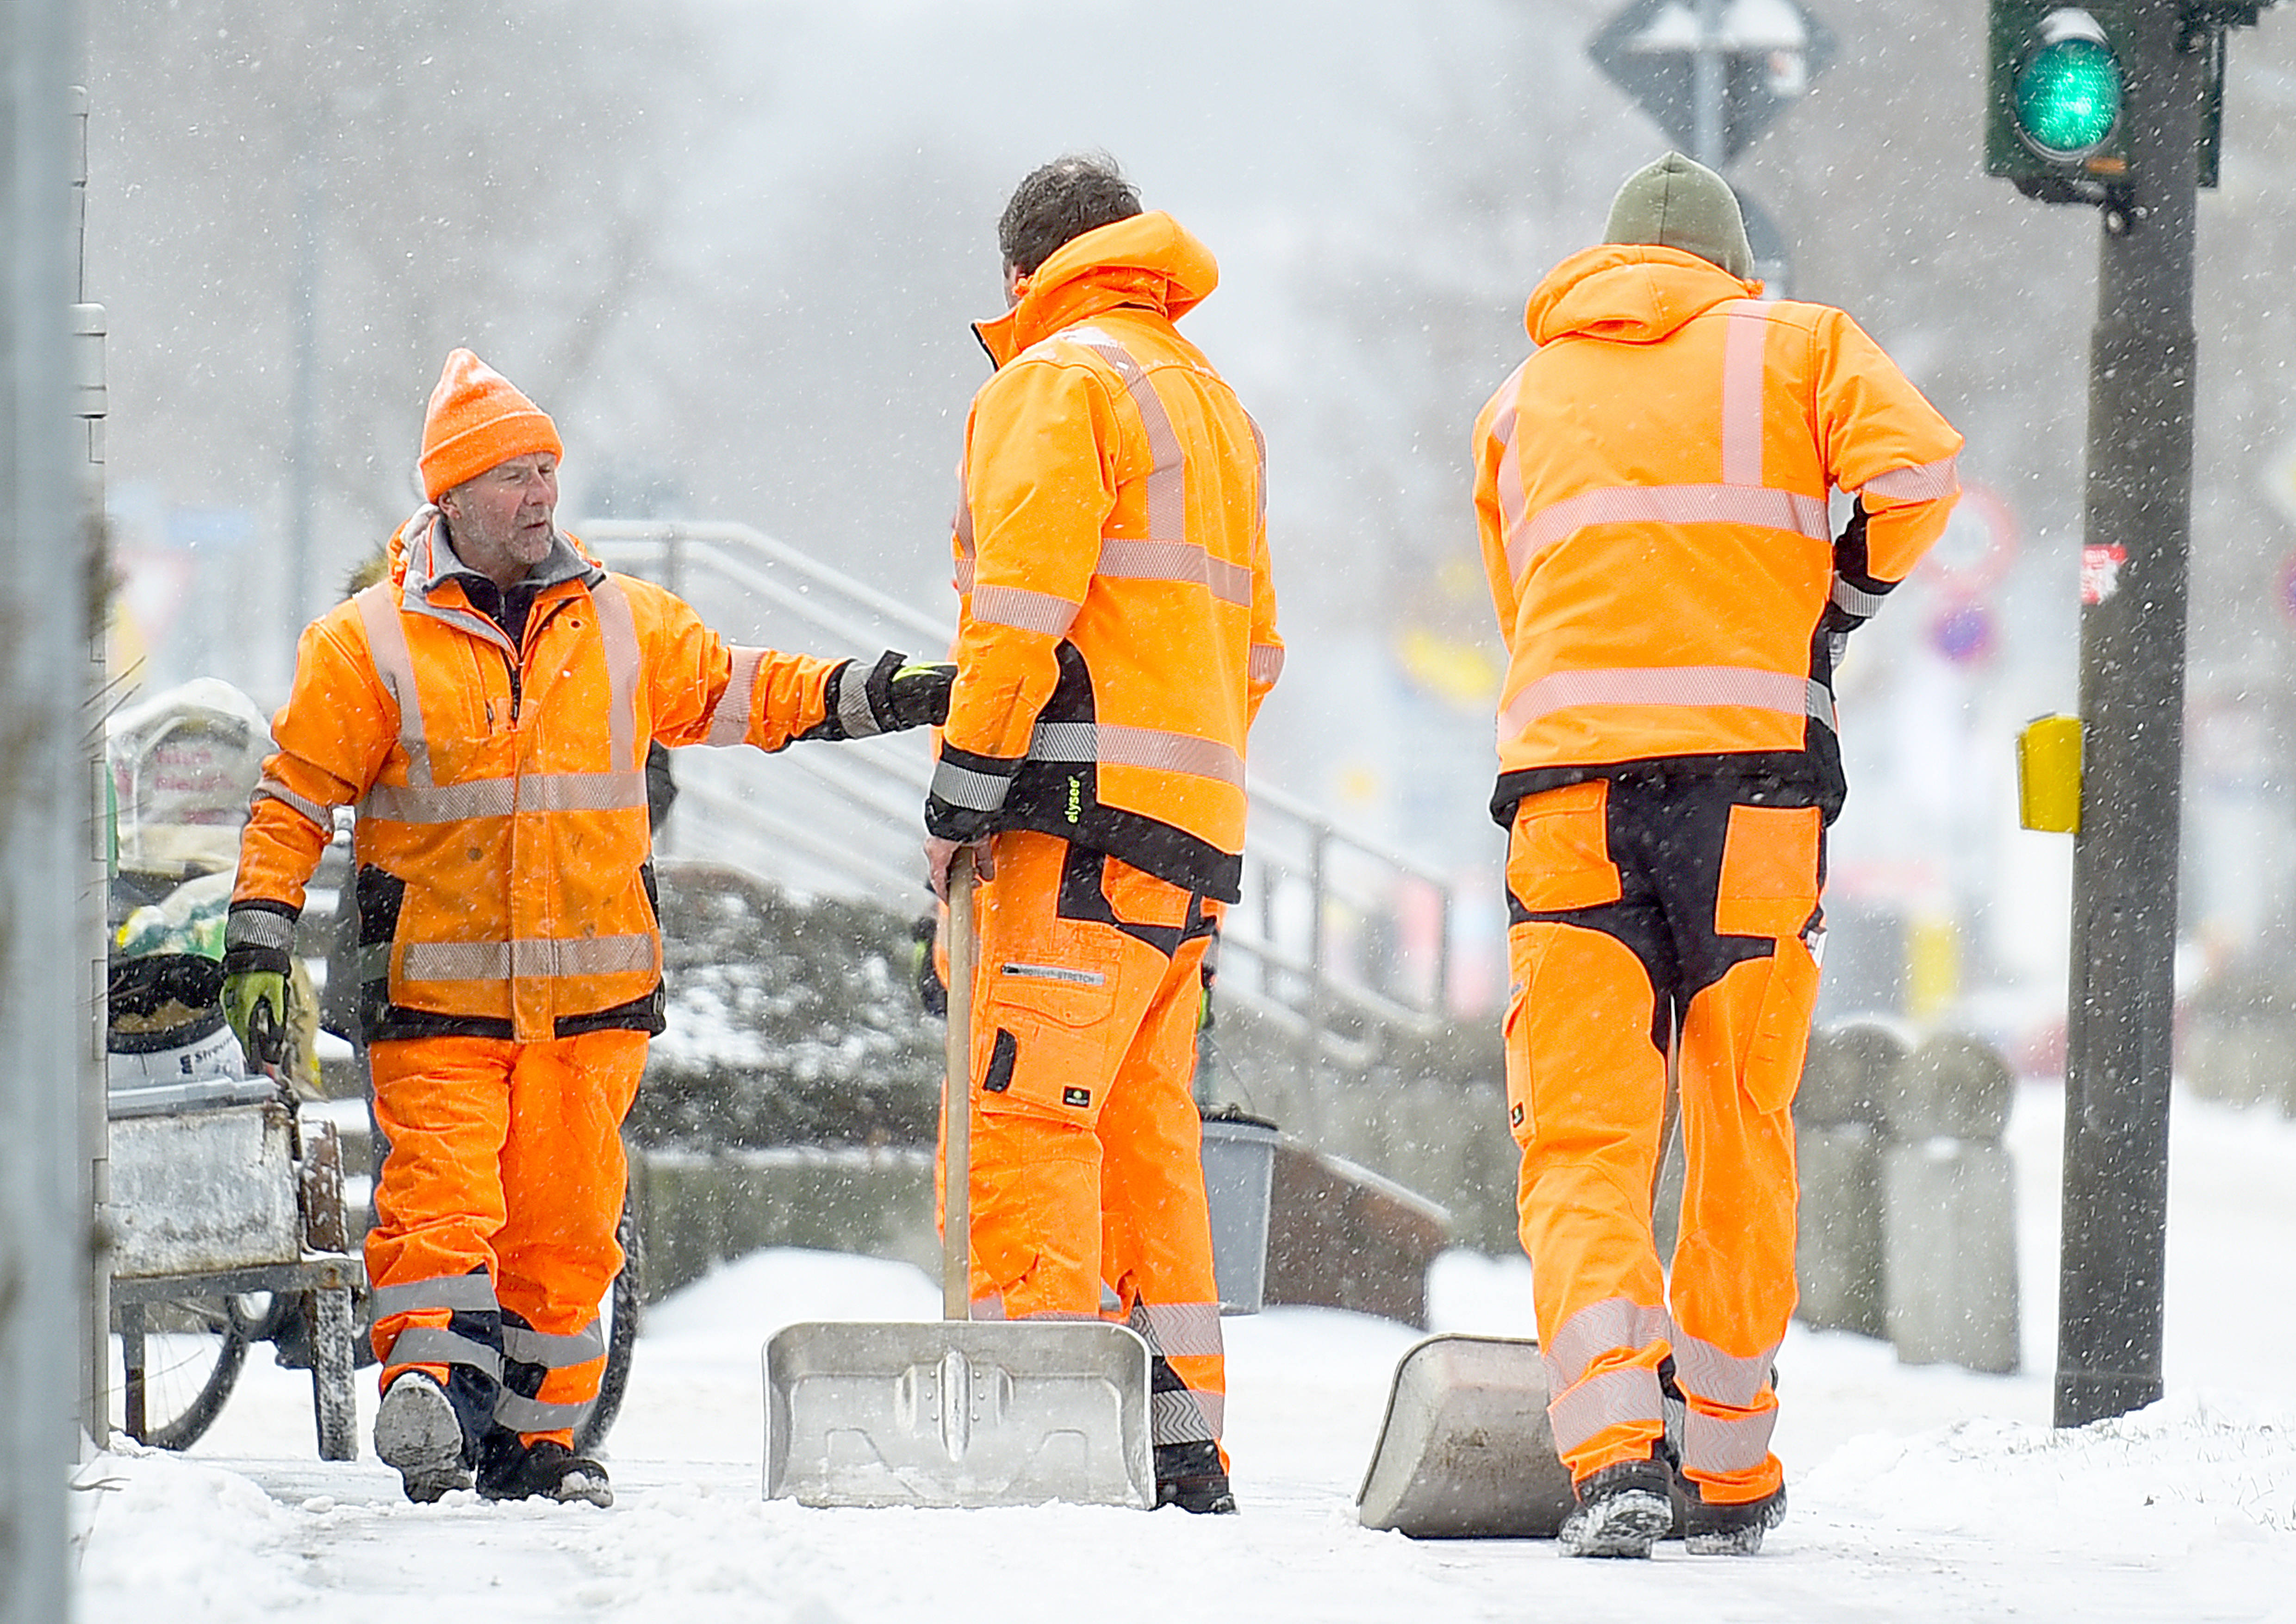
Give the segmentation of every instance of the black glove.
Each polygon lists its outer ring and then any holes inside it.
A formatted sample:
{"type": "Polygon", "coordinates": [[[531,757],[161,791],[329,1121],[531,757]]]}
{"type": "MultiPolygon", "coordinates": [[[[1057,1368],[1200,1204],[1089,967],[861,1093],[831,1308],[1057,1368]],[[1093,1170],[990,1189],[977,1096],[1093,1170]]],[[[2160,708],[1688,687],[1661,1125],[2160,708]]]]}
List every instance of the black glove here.
{"type": "Polygon", "coordinates": [[[925,726],[944,724],[957,667],[948,662],[909,662],[906,654],[888,651],[871,670],[864,686],[869,707],[882,731],[890,732],[925,726]]]}

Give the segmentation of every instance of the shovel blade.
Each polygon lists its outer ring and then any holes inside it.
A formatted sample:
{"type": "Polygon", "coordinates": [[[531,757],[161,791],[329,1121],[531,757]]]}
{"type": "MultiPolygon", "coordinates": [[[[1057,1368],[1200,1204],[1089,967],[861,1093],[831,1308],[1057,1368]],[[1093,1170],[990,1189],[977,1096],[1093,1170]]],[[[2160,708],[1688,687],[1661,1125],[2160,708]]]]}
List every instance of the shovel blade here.
{"type": "Polygon", "coordinates": [[[1534,1341],[1446,1334],[1425,1339],[1406,1351],[1397,1367],[1387,1415],[1358,1500],[1360,1522],[1369,1528],[1397,1530],[1414,1538],[1552,1538],[1574,1504],[1570,1477],[1557,1457],[1546,1411],[1549,1390],[1538,1345],[1534,1341]]]}
{"type": "Polygon", "coordinates": [[[1149,1354],[1145,1342],[1128,1327],[1103,1323],[943,1322],[914,1323],[802,1323],[784,1327],[766,1344],[766,1498],[791,1497],[807,1505],[982,1507],[1058,1502],[1152,1507],[1155,1489],[1149,1421],[1149,1354]]]}

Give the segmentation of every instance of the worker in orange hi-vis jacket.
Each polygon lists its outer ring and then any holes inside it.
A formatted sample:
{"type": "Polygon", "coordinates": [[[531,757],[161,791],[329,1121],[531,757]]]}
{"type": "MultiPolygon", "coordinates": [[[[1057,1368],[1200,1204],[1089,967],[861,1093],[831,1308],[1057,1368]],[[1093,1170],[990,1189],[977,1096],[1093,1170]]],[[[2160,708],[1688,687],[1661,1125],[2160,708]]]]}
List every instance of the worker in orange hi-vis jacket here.
{"type": "Polygon", "coordinates": [[[1561,1543],[1572,1554],[1644,1556],[1671,1523],[1670,1479],[1679,1472],[1693,1550],[1752,1553],[1784,1511],[1772,1367],[1795,1300],[1796,1178],[1792,1118],[1818,980],[1824,833],[1844,795],[1831,679],[1844,636],[1874,612],[1939,534],[1956,495],[1959,437],[1849,316],[1825,306],[1762,299],[1735,198],[1720,176],[1672,153],[1628,179],[1612,205],[1605,243],[1565,258],[1532,293],[1526,319],[1537,348],[1484,407],[1474,430],[1475,503],[1488,581],[1510,656],[1496,726],[1501,770],[1491,809],[1508,831],[1511,989],[1504,1021],[1510,1116],[1521,1152],[1519,1229],[1530,1260],[1554,1440],[1577,1490],[1561,1543]],[[1688,1171],[1670,1281],[1655,1252],[1651,1210],[1672,1061],[1688,1171]],[[1666,1403],[1685,1406],[1677,1460],[1666,1431],[1666,1403]],[[1834,491],[1855,498],[1839,536],[1828,518],[1834,491]]]}
{"type": "Polygon", "coordinates": [[[959,846],[974,846],[983,880],[975,907],[980,948],[971,1038],[972,1292],[979,1316],[1124,1318],[1150,1342],[1158,1501],[1206,1513],[1234,1510],[1221,1438],[1226,1380],[1192,1078],[1204,951],[1224,906],[1239,896],[1248,729],[1282,664],[1265,539],[1263,463],[1256,426],[1209,362],[1174,326],[1218,282],[1213,257],[1165,213],[1143,213],[1136,193],[1107,160],[1070,158],[1038,168],[1016,189],[999,223],[1010,313],[977,329],[997,369],[972,405],[955,541],[960,611],[955,686],[925,813],[928,865],[939,892],[959,846]]]}
{"type": "Polygon", "coordinates": [[[418,1502],[474,1485],[484,1497],[611,1501],[604,1468],[570,1448],[604,1366],[597,1308],[623,1260],[614,1237],[626,1190],[620,1128],[665,1006],[648,814],[648,746],[743,743],[775,751],[795,739],[846,739],[940,720],[953,669],[886,654],[873,665],[728,645],[668,591],[603,569],[554,523],[561,440],[549,416],[468,349],[449,355],[425,416],[420,468],[428,503],[390,538],[386,574],[307,627],[246,829],[226,931],[223,1005],[243,1048],[259,1060],[281,1020],[297,919],[338,808],[354,806],[360,1005],[378,1121],[389,1142],[365,1249],[383,1390],[373,1442],[418,1502]]]}

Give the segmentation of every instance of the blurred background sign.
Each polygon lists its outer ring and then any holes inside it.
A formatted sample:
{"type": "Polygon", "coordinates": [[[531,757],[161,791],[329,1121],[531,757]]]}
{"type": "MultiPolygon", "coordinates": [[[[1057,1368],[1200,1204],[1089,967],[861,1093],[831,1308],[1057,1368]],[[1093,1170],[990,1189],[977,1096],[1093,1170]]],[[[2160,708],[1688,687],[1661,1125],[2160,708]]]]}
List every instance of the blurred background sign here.
{"type": "Polygon", "coordinates": [[[1593,62],[1635,100],[1669,137],[1702,162],[1716,166],[1735,156],[1785,109],[1799,101],[1834,54],[1835,38],[1822,22],[1792,0],[1636,0],[1600,29],[1587,47],[1593,62]],[[1718,103],[1702,123],[1702,78],[1718,103]]]}

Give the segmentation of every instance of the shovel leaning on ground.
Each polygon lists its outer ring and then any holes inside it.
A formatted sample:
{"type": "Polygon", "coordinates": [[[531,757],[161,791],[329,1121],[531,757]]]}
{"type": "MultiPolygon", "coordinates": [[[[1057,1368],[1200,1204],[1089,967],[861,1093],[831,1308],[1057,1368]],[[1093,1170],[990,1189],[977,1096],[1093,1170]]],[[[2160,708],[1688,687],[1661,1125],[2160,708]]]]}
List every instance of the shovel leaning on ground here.
{"type": "Polygon", "coordinates": [[[990,1506],[1060,1502],[1152,1507],[1155,1494],[1149,1427],[1149,1349],[1128,1327],[1104,1322],[973,1322],[970,1317],[970,1022],[976,944],[972,852],[961,849],[951,869],[948,1033],[942,1110],[946,1144],[942,1322],[801,1323],[783,1327],[766,1345],[766,1498],[790,1497],[809,1506],[990,1506]]]}

